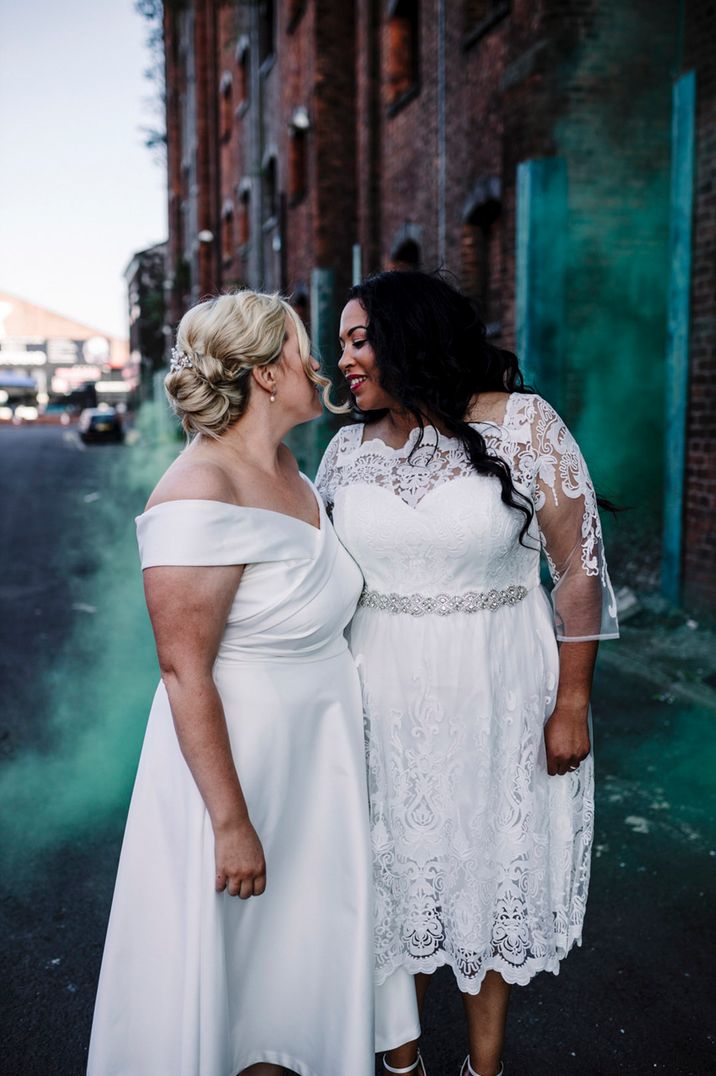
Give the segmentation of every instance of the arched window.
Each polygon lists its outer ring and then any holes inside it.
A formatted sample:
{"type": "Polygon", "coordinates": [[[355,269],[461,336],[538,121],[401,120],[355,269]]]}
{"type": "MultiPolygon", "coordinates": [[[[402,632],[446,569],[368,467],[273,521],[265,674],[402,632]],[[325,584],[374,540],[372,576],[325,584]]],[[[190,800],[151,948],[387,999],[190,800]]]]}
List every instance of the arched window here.
{"type": "Polygon", "coordinates": [[[477,40],[502,18],[509,13],[509,0],[464,0],[463,19],[463,31],[467,38],[466,44],[468,45],[477,40]]]}
{"type": "Polygon", "coordinates": [[[286,15],[286,28],[288,33],[292,33],[297,27],[306,8],[306,0],[287,0],[286,6],[287,10],[286,15]]]}
{"type": "Polygon", "coordinates": [[[233,80],[230,72],[225,71],[222,76],[220,84],[220,138],[223,143],[230,139],[232,133],[234,117],[233,106],[233,80]]]}
{"type": "Polygon", "coordinates": [[[273,60],[275,52],[275,5],[274,0],[261,0],[259,19],[259,60],[262,65],[273,60]]]}
{"type": "Polygon", "coordinates": [[[391,268],[401,270],[411,270],[420,268],[421,257],[420,248],[417,242],[413,239],[408,238],[401,243],[394,249],[391,258],[391,268]]]}
{"type": "Polygon", "coordinates": [[[235,249],[234,222],[234,208],[232,199],[227,199],[222,208],[222,259],[224,263],[233,261],[235,249]]]}
{"type": "Polygon", "coordinates": [[[262,187],[263,203],[263,218],[264,224],[275,223],[278,217],[278,200],[277,167],[276,155],[272,154],[266,161],[263,171],[263,183],[262,187]]]}
{"type": "Polygon", "coordinates": [[[419,0],[392,0],[389,6],[386,27],[385,53],[387,60],[387,99],[390,112],[396,111],[419,91],[419,53],[420,45],[419,22],[419,0]]]}
{"type": "Polygon", "coordinates": [[[461,271],[463,291],[477,302],[486,325],[488,336],[498,336],[501,330],[502,298],[501,294],[502,272],[502,250],[500,185],[498,177],[491,177],[476,184],[475,192],[465,211],[461,247],[461,271]]]}
{"type": "Polygon", "coordinates": [[[250,99],[250,45],[248,37],[244,35],[239,39],[236,49],[237,76],[236,81],[236,105],[237,111],[241,116],[248,107],[250,99]]]}
{"type": "Polygon", "coordinates": [[[307,144],[310,125],[308,114],[304,106],[294,110],[289,127],[289,181],[288,186],[289,204],[294,205],[303,199],[308,189],[308,165],[307,144]]]}
{"type": "Polygon", "coordinates": [[[305,284],[299,284],[294,291],[291,297],[291,304],[307,328],[310,332],[310,308],[309,291],[305,284]]]}
{"type": "Polygon", "coordinates": [[[240,248],[244,247],[250,242],[251,234],[250,222],[251,198],[250,181],[246,180],[239,186],[238,210],[238,243],[240,248]]]}

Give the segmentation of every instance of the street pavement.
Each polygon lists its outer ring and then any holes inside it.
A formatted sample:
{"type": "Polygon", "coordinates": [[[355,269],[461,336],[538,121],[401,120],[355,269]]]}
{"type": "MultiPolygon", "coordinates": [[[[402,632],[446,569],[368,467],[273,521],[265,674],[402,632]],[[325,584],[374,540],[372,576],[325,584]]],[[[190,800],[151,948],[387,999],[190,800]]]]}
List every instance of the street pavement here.
{"type": "MultiPolygon", "coordinates": [[[[5,1076],[80,1076],[84,1069],[94,995],[126,809],[157,672],[151,634],[144,610],[133,523],[156,479],[179,448],[155,404],[144,408],[127,444],[82,446],[74,430],[61,427],[0,428],[0,832],[2,955],[0,959],[0,1075],[5,1076]]],[[[597,832],[584,944],[564,961],[559,976],[543,975],[513,991],[505,1056],[505,1076],[592,1076],[715,1073],[714,877],[716,865],[716,706],[705,667],[686,677],[668,660],[670,639],[693,641],[693,652],[710,653],[703,631],[682,615],[661,618],[629,621],[623,641],[604,645],[594,695],[595,749],[598,779],[597,832]]],[[[430,1076],[456,1076],[467,1049],[460,1000],[449,970],[436,973],[426,1007],[423,1050],[430,1076]]]]}

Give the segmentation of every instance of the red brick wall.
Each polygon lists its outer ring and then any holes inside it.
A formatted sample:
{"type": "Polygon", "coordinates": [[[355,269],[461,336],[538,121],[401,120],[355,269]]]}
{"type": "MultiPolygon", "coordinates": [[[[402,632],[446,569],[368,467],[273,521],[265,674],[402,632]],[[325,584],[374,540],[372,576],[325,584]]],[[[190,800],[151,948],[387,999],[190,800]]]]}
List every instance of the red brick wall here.
{"type": "Polygon", "coordinates": [[[379,92],[381,135],[381,160],[379,217],[381,258],[382,267],[390,264],[392,249],[401,230],[407,225],[419,228],[422,265],[435,268],[438,258],[437,239],[437,88],[435,75],[437,63],[437,35],[434,16],[435,0],[420,0],[419,87],[417,94],[390,116],[391,87],[387,59],[390,29],[384,19],[380,39],[381,62],[379,92]]]}
{"type": "Polygon", "coordinates": [[[685,599],[692,606],[714,609],[716,602],[716,63],[714,57],[714,42],[716,38],[716,7],[708,0],[690,0],[686,5],[686,24],[684,70],[695,69],[697,98],[695,193],[693,228],[689,410],[687,442],[684,556],[685,599]]]}
{"type": "MultiPolygon", "coordinates": [[[[499,296],[500,341],[505,347],[514,345],[515,181],[518,160],[554,152],[551,133],[554,110],[554,81],[545,76],[551,54],[542,44],[545,3],[517,0],[481,28],[467,20],[463,5],[446,2],[445,43],[446,106],[445,143],[446,173],[444,266],[465,286],[469,283],[472,239],[463,219],[463,210],[478,183],[494,176],[500,181],[502,209],[497,228],[491,291],[499,296]]],[[[368,255],[368,268],[390,265],[395,244],[403,236],[413,234],[419,238],[422,267],[432,270],[440,265],[439,214],[438,22],[436,0],[422,0],[420,7],[421,36],[419,92],[392,116],[390,112],[385,30],[380,41],[379,107],[372,112],[381,127],[379,147],[372,145],[370,73],[376,34],[368,30],[375,6],[366,0],[359,5],[357,84],[359,105],[359,225],[361,241],[368,255]],[[370,230],[376,201],[379,214],[377,243],[370,230]],[[374,172],[379,174],[377,199],[372,193],[374,172]]]]}
{"type": "Polygon", "coordinates": [[[356,0],[356,51],[355,74],[356,96],[356,136],[355,159],[356,193],[356,238],[361,247],[363,274],[373,272],[381,267],[380,204],[382,153],[382,104],[380,91],[381,39],[380,29],[383,7],[382,0],[356,0]]]}
{"type": "MultiPolygon", "coordinates": [[[[352,244],[361,244],[365,273],[388,265],[400,236],[419,240],[423,268],[436,268],[440,260],[439,227],[438,0],[420,0],[419,90],[399,108],[390,109],[385,0],[307,0],[299,19],[289,20],[296,3],[276,2],[275,59],[259,77],[256,34],[258,6],[195,0],[182,10],[166,4],[169,159],[170,267],[192,258],[202,292],[238,282],[289,291],[309,287],[313,267],[335,269],[339,302],[350,281],[352,244]],[[250,36],[252,69],[248,109],[236,112],[230,137],[220,142],[220,82],[225,70],[238,82],[235,52],[238,34],[250,36]],[[195,19],[191,43],[196,69],[197,193],[189,190],[181,118],[186,102],[186,73],[180,37],[190,11],[195,19]],[[295,108],[305,107],[311,124],[307,137],[308,181],[305,196],[291,204],[288,198],[289,123],[295,108]],[[276,149],[279,213],[271,228],[264,228],[258,212],[264,150],[276,149]],[[240,245],[238,187],[243,179],[252,183],[252,221],[248,244],[240,245]],[[235,250],[219,266],[222,207],[230,200],[234,206],[235,250]],[[206,226],[218,237],[213,245],[196,244],[196,230],[206,226]]],[[[500,344],[514,347],[515,189],[517,163],[528,158],[562,154],[569,160],[571,238],[612,230],[619,220],[644,221],[643,206],[668,208],[660,185],[655,194],[642,179],[668,161],[668,124],[642,123],[636,96],[630,114],[628,78],[637,77],[639,93],[650,78],[668,105],[670,66],[659,83],[662,53],[677,45],[668,23],[677,0],[655,9],[644,0],[626,7],[615,0],[513,0],[505,5],[444,2],[446,98],[445,265],[465,285],[479,279],[478,237],[464,216],[478,185],[496,178],[502,212],[492,235],[492,305],[499,308],[500,344]],[[609,186],[609,157],[589,143],[594,131],[614,139],[614,159],[634,161],[626,180],[609,186]],[[635,47],[609,46],[636,26],[635,47]],[[490,16],[477,28],[466,15],[468,7],[490,16]]],[[[716,509],[714,363],[716,224],[714,64],[712,44],[716,31],[713,0],[687,0],[684,69],[697,68],[698,150],[693,269],[690,400],[685,525],[685,576],[688,601],[716,601],[716,551],[711,520],[716,509]]],[[[570,353],[570,400],[584,400],[600,369],[570,353]]],[[[594,291],[572,280],[568,303],[594,317],[594,291]]],[[[657,264],[661,217],[653,227],[644,224],[640,242],[653,244],[657,264]]],[[[188,297],[175,287],[174,318],[188,297]]],[[[618,377],[641,377],[632,363],[618,377]]],[[[645,317],[641,292],[631,305],[645,317]]],[[[659,315],[651,312],[648,325],[657,326],[659,315]]],[[[657,425],[661,410],[650,407],[657,425]]]]}
{"type": "Polygon", "coordinates": [[[351,248],[356,239],[356,179],[355,168],[356,146],[355,31],[354,4],[348,0],[338,5],[332,0],[315,0],[316,18],[314,37],[315,59],[315,77],[313,95],[315,114],[316,190],[318,198],[314,223],[315,244],[312,263],[317,267],[335,269],[337,293],[341,298],[351,281],[351,248]]]}
{"type": "Polygon", "coordinates": [[[309,291],[313,254],[314,222],[319,211],[320,174],[317,166],[316,139],[319,133],[316,128],[316,110],[313,90],[316,76],[315,62],[316,9],[314,3],[309,3],[291,33],[288,32],[290,12],[281,15],[279,42],[280,62],[283,83],[281,108],[283,125],[281,146],[284,165],[282,175],[283,189],[288,192],[289,123],[294,110],[301,107],[306,107],[311,125],[307,133],[307,186],[304,196],[292,203],[287,197],[285,213],[285,245],[286,287],[290,294],[300,288],[306,295],[309,291]]]}

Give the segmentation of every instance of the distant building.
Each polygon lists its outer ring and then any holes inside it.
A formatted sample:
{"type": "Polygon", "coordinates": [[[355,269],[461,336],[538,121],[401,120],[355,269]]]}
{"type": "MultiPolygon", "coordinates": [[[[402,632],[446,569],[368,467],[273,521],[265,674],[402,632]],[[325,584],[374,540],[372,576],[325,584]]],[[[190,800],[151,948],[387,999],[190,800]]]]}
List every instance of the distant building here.
{"type": "Polygon", "coordinates": [[[0,377],[10,374],[12,378],[24,377],[36,382],[38,402],[45,403],[50,399],[65,396],[90,382],[94,385],[98,399],[109,402],[127,397],[136,385],[128,359],[127,341],[116,337],[8,293],[0,292],[0,377]]]}
{"type": "MultiPolygon", "coordinates": [[[[494,0],[354,0],[341,4],[312,0],[240,4],[191,0],[165,7],[170,230],[168,252],[171,321],[200,296],[239,283],[292,294],[328,367],[336,359],[336,317],[350,281],[381,267],[444,267],[478,303],[494,342],[517,351],[530,381],[562,411],[587,454],[599,490],[631,509],[609,530],[613,564],[622,581],[661,586],[670,598],[716,607],[714,339],[714,141],[716,9],[711,1],[536,0],[531,4],[494,0]]],[[[305,465],[312,467],[325,434],[303,445],[305,465]]]]}
{"type": "Polygon", "coordinates": [[[154,371],[162,366],[166,360],[165,313],[165,302],[164,291],[165,285],[167,244],[164,242],[138,252],[133,255],[124,272],[128,295],[129,347],[132,364],[139,369],[142,379],[150,378],[154,371]]]}

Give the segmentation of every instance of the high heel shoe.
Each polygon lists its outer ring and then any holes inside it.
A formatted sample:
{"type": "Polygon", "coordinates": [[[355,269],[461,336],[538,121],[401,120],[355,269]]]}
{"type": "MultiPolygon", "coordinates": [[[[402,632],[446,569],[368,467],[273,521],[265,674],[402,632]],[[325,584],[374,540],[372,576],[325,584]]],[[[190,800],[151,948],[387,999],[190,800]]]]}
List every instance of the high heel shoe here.
{"type": "MultiPolygon", "coordinates": [[[[472,1068],[469,1053],[460,1069],[460,1076],[481,1076],[472,1068]]],[[[503,1076],[504,1068],[501,1063],[497,1076],[503,1076]]]]}
{"type": "Polygon", "coordinates": [[[417,1059],[412,1065],[405,1067],[393,1067],[387,1062],[385,1053],[383,1056],[383,1067],[386,1072],[397,1074],[406,1074],[415,1072],[417,1076],[427,1076],[426,1069],[420,1051],[418,1051],[417,1059]],[[421,1066],[421,1074],[418,1073],[418,1066],[421,1066]]]}

